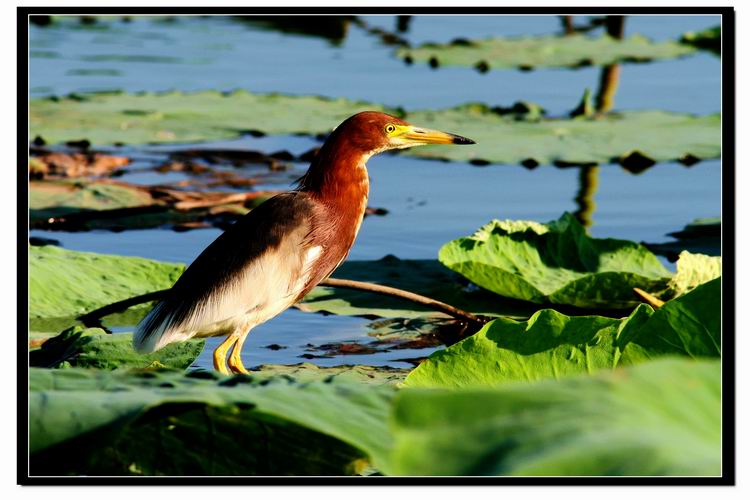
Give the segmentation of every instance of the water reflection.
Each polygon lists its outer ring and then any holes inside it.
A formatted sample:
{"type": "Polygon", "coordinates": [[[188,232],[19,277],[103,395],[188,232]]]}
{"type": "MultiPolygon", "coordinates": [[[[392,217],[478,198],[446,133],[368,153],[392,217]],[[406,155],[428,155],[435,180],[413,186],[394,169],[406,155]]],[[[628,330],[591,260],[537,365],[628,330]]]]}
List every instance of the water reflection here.
{"type": "Polygon", "coordinates": [[[341,46],[347,35],[351,23],[355,20],[357,16],[337,16],[318,15],[314,16],[232,16],[236,21],[251,24],[261,29],[276,30],[283,33],[319,37],[328,41],[334,46],[341,46]]]}

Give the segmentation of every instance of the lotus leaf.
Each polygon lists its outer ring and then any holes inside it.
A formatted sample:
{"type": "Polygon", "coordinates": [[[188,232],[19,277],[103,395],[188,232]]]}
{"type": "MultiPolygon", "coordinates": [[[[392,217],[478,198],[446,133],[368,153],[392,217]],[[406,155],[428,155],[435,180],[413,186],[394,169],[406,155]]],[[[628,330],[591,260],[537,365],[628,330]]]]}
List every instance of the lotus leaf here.
{"type": "Polygon", "coordinates": [[[698,253],[715,256],[721,254],[721,218],[716,217],[696,219],[681,230],[668,234],[679,241],[673,242],[650,244],[647,245],[651,250],[658,254],[667,256],[671,260],[676,260],[680,252],[687,250],[694,253],[698,253]]]}
{"type": "Polygon", "coordinates": [[[72,251],[52,246],[29,247],[29,317],[32,331],[58,331],[75,324],[75,317],[108,304],[134,296],[170,287],[184,270],[184,265],[158,262],[148,259],[72,251]]]}
{"type": "Polygon", "coordinates": [[[588,118],[547,118],[537,121],[518,120],[510,116],[498,113],[484,105],[470,104],[437,111],[415,111],[407,114],[405,119],[428,127],[454,131],[477,141],[475,146],[460,148],[428,146],[406,150],[405,154],[430,159],[445,159],[478,163],[518,164],[531,160],[540,165],[589,165],[593,163],[604,164],[614,162],[624,163],[635,153],[653,162],[674,161],[689,155],[702,159],[717,158],[721,155],[720,140],[720,114],[698,116],[660,111],[626,111],[588,118]]]}
{"type": "Polygon", "coordinates": [[[719,476],[722,471],[721,369],[719,361],[664,359],[614,371],[527,384],[515,383],[499,387],[456,391],[432,389],[402,389],[396,397],[392,423],[394,450],[387,472],[398,475],[448,475],[643,476],[719,476]]]}
{"type": "Polygon", "coordinates": [[[106,210],[127,208],[152,204],[153,198],[144,190],[120,185],[102,182],[90,182],[86,180],[66,180],[53,182],[29,182],[29,198],[30,220],[32,224],[36,221],[45,220],[51,217],[58,217],[85,210],[106,210]]]}
{"type": "Polygon", "coordinates": [[[61,98],[47,98],[34,100],[30,110],[31,136],[40,135],[50,144],[85,137],[93,144],[111,144],[121,142],[130,144],[196,142],[226,139],[254,130],[269,134],[311,134],[328,133],[339,123],[354,113],[370,109],[379,110],[384,108],[369,103],[312,96],[289,96],[278,94],[259,94],[239,90],[229,93],[207,91],[196,93],[142,93],[138,94],[108,93],[77,95],[61,98]]]}
{"type": "Polygon", "coordinates": [[[344,365],[332,367],[322,367],[306,362],[292,365],[262,365],[252,370],[251,374],[254,379],[264,380],[276,377],[291,377],[296,381],[302,383],[317,381],[343,383],[341,382],[374,385],[396,385],[401,383],[408,373],[409,369],[393,368],[386,366],[344,365]]]}
{"type": "Polygon", "coordinates": [[[683,295],[698,286],[721,276],[722,262],[720,257],[715,257],[699,254],[694,254],[686,251],[680,253],[676,266],[677,271],[670,281],[669,287],[673,292],[675,296],[683,295]]]}
{"type": "Polygon", "coordinates": [[[465,387],[500,384],[519,380],[532,381],[548,378],[558,378],[577,373],[591,373],[598,370],[639,363],[654,357],[666,355],[679,355],[697,358],[721,356],[720,331],[721,306],[720,279],[716,279],[666,304],[655,312],[649,305],[641,304],[627,318],[619,319],[596,316],[567,316],[550,309],[538,311],[526,323],[503,318],[493,320],[474,335],[446,349],[434,353],[407,376],[405,385],[411,387],[465,387]]]}
{"type": "Polygon", "coordinates": [[[64,331],[59,335],[45,341],[39,350],[30,352],[30,365],[49,368],[68,368],[72,367],[93,368],[108,370],[123,368],[146,368],[156,366],[179,369],[187,369],[200,354],[204,346],[204,340],[191,340],[170,345],[156,352],[148,354],[139,354],[132,349],[132,334],[108,334],[100,328],[85,328],[81,326],[74,326],[64,331]]]}
{"type": "Polygon", "coordinates": [[[178,142],[194,142],[228,139],[249,131],[259,131],[270,134],[325,134],[351,114],[367,109],[386,111],[421,125],[459,133],[477,141],[477,145],[464,148],[452,148],[429,146],[408,150],[405,154],[425,158],[494,163],[516,164],[532,159],[538,164],[564,163],[569,164],[607,163],[628,157],[635,151],[653,161],[668,161],[690,156],[700,159],[720,157],[720,114],[698,116],[658,111],[632,111],[591,118],[539,119],[533,108],[527,108],[534,119],[481,104],[467,104],[448,109],[405,112],[398,108],[388,108],[377,104],[311,96],[293,96],[236,91],[231,93],[207,92],[193,93],[91,94],[32,100],[30,107],[31,136],[40,136],[52,143],[86,138],[94,144],[178,142]]]}
{"type": "Polygon", "coordinates": [[[715,26],[698,32],[687,32],[681,37],[680,42],[700,49],[707,49],[717,54],[721,53],[721,26],[715,26]]]}
{"type": "Polygon", "coordinates": [[[622,40],[607,36],[593,37],[583,35],[551,36],[508,38],[491,38],[480,40],[457,40],[449,44],[427,44],[414,48],[399,48],[396,53],[398,57],[419,62],[428,62],[433,66],[472,66],[481,70],[514,68],[529,69],[540,67],[576,67],[613,64],[621,62],[644,62],[660,59],[668,59],[685,56],[694,52],[692,48],[673,41],[655,42],[641,35],[634,35],[622,40]]]}
{"type": "Polygon", "coordinates": [[[681,354],[697,358],[702,357],[719,357],[721,353],[721,278],[716,278],[695,288],[684,295],[669,301],[655,312],[644,324],[635,328],[625,325],[620,334],[620,342],[632,344],[630,350],[633,355],[636,349],[646,352],[649,356],[673,354],[681,354]]]}
{"type": "Polygon", "coordinates": [[[391,442],[385,425],[394,390],[386,386],[369,386],[367,390],[358,385],[331,380],[301,384],[286,376],[255,380],[252,376],[221,377],[217,382],[211,373],[202,372],[192,375],[159,371],[133,372],[111,372],[78,369],[62,370],[31,369],[29,393],[31,474],[186,475],[307,475],[355,473],[369,455],[375,465],[383,461],[391,442]]]}
{"type": "Polygon", "coordinates": [[[666,287],[670,274],[653,254],[641,245],[625,240],[590,238],[574,216],[566,213],[559,220],[544,224],[522,221],[493,221],[478,230],[474,235],[449,242],[440,249],[439,258],[443,264],[484,288],[504,296],[540,303],[567,304],[584,308],[628,308],[637,304],[632,288],[637,287],[649,291],[660,291],[666,287]]]}
{"type": "Polygon", "coordinates": [[[172,226],[191,227],[189,223],[203,223],[207,228],[209,221],[226,222],[240,217],[269,197],[273,192],[257,192],[240,194],[236,197],[219,192],[182,192],[158,186],[153,188],[123,183],[116,183],[80,178],[72,180],[48,180],[29,183],[30,208],[29,219],[31,228],[52,230],[83,231],[99,229],[117,231],[172,226]],[[180,203],[196,203],[194,207],[180,207],[180,203]],[[178,198],[174,193],[179,193],[183,199],[178,198]]]}

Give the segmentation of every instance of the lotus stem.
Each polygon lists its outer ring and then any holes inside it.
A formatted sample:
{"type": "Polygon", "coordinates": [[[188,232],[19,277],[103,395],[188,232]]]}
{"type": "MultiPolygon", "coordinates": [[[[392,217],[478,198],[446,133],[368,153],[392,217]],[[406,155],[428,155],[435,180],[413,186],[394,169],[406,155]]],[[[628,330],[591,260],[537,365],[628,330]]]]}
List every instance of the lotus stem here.
{"type": "MultiPolygon", "coordinates": [[[[456,319],[472,322],[480,325],[486,323],[486,319],[442,302],[411,292],[388,286],[346,279],[329,278],[320,282],[319,286],[325,286],[339,288],[347,288],[396,297],[416,303],[446,314],[456,319]]],[[[92,326],[102,317],[125,310],[136,305],[162,299],[169,289],[163,289],[112,303],[80,316],[77,319],[87,326],[92,326]]]]}
{"type": "Polygon", "coordinates": [[[633,289],[635,293],[643,302],[648,304],[657,309],[663,306],[666,303],[653,295],[639,288],[635,287],[633,289]]]}

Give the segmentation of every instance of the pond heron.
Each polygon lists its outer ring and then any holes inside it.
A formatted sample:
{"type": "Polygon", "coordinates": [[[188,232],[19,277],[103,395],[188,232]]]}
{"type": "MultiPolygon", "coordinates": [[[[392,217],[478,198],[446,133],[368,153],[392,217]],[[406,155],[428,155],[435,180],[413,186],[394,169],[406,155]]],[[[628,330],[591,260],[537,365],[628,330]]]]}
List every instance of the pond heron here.
{"type": "Polygon", "coordinates": [[[228,337],[213,352],[214,368],[223,374],[247,373],[240,356],[244,341],[252,328],[271,319],[300,300],[321,281],[331,275],[347,256],[360,228],[367,207],[369,184],[366,162],[372,156],[384,151],[428,144],[474,144],[472,140],[452,134],[413,126],[398,118],[379,112],[365,111],[348,118],[331,133],[294,190],[274,196],[241,218],[207,247],[186,270],[162,299],[137,326],[133,342],[138,352],[152,352],[172,343],[189,339],[222,336],[228,337]]]}

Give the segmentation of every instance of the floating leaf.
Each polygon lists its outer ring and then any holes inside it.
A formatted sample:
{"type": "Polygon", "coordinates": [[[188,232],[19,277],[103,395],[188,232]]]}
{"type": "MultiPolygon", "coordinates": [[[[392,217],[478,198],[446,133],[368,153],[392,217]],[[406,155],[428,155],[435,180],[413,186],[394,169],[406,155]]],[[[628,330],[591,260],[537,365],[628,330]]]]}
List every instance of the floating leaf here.
{"type": "Polygon", "coordinates": [[[658,254],[666,256],[671,261],[677,260],[679,253],[686,250],[695,253],[717,256],[721,254],[721,248],[722,244],[721,237],[721,218],[716,217],[697,219],[692,222],[679,231],[668,234],[679,241],[674,242],[660,243],[650,243],[646,245],[649,249],[658,254]]]}
{"type": "Polygon", "coordinates": [[[721,155],[720,138],[720,114],[698,116],[660,111],[625,111],[587,119],[582,117],[561,119],[547,118],[537,121],[518,121],[507,115],[499,115],[484,105],[473,104],[435,111],[415,111],[407,114],[406,119],[415,124],[455,132],[475,140],[477,144],[470,147],[427,146],[406,150],[404,154],[425,158],[459,161],[517,164],[530,160],[540,164],[583,165],[611,163],[635,151],[655,162],[674,161],[688,154],[702,159],[717,158],[721,155]]]}
{"type": "Polygon", "coordinates": [[[391,474],[420,476],[425,475],[471,476],[475,475],[624,476],[715,476],[721,474],[721,375],[720,362],[665,359],[607,373],[567,378],[559,381],[544,381],[533,384],[517,383],[500,387],[468,390],[404,389],[396,397],[392,429],[395,445],[392,462],[386,470],[391,474]]]}
{"type": "Polygon", "coordinates": [[[688,32],[683,35],[680,40],[681,43],[701,49],[706,49],[711,51],[718,55],[721,55],[721,26],[716,26],[697,32],[688,32]]]}
{"type": "Polygon", "coordinates": [[[86,138],[94,144],[112,144],[118,142],[133,144],[175,142],[198,142],[232,138],[244,132],[259,131],[268,134],[311,134],[328,133],[337,125],[352,114],[369,109],[380,110],[384,108],[369,103],[312,96],[287,96],[279,94],[257,94],[240,90],[229,93],[210,91],[187,93],[182,92],[127,94],[121,93],[89,94],[72,98],[50,98],[34,100],[30,110],[30,125],[34,135],[40,135],[48,142],[53,143],[75,139],[86,138]]]}
{"type": "Polygon", "coordinates": [[[30,224],[33,229],[75,231],[85,231],[99,229],[115,231],[161,227],[165,226],[184,230],[198,227],[223,226],[234,221],[276,193],[270,191],[234,192],[212,191],[184,191],[161,186],[145,186],[105,180],[76,179],[35,182],[29,183],[30,205],[30,224]]]}
{"type": "Polygon", "coordinates": [[[29,317],[32,330],[57,332],[74,324],[77,316],[108,304],[134,296],[170,287],[184,270],[184,265],[158,262],[148,259],[72,251],[52,246],[29,247],[29,317]]]}
{"type": "Polygon", "coordinates": [[[172,372],[108,372],[82,369],[58,370],[30,369],[29,417],[31,474],[122,475],[313,475],[354,473],[368,455],[375,464],[382,462],[391,442],[385,425],[394,389],[386,386],[363,386],[335,381],[298,383],[288,376],[255,380],[252,376],[223,377],[217,381],[210,372],[186,376],[172,372]]]}
{"type": "Polygon", "coordinates": [[[52,143],[85,138],[95,144],[211,141],[232,138],[244,132],[259,131],[270,134],[327,134],[347,117],[362,110],[378,110],[398,115],[415,124],[455,132],[473,139],[478,143],[468,148],[427,146],[408,150],[405,154],[426,158],[493,163],[518,164],[532,160],[538,164],[577,164],[608,163],[635,150],[656,162],[674,160],[688,156],[700,159],[719,157],[721,151],[720,114],[699,116],[658,111],[631,111],[590,118],[545,119],[530,108],[527,119],[505,109],[478,104],[468,104],[441,110],[424,110],[407,113],[400,109],[370,103],[310,96],[290,96],[237,91],[232,93],[204,92],[197,93],[90,94],[82,96],[32,100],[30,108],[30,132],[52,143]]]}
{"type": "Polygon", "coordinates": [[[76,180],[33,182],[29,182],[29,197],[30,219],[31,223],[86,210],[109,210],[135,207],[152,204],[154,200],[145,189],[106,182],[94,182],[80,179],[76,180]]]}
{"type": "Polygon", "coordinates": [[[625,240],[590,238],[574,216],[566,213],[559,220],[545,224],[523,221],[494,221],[479,229],[474,235],[452,241],[442,247],[439,254],[440,261],[449,268],[461,274],[479,286],[504,296],[540,303],[570,304],[577,307],[614,309],[633,307],[637,302],[633,293],[634,286],[649,291],[665,289],[670,274],[653,254],[641,245],[625,240]]]}
{"type": "Polygon", "coordinates": [[[553,310],[546,309],[535,313],[526,323],[500,318],[489,323],[474,335],[446,349],[434,353],[407,376],[405,385],[411,387],[465,387],[501,384],[519,380],[532,381],[600,370],[638,363],[657,356],[680,355],[696,358],[720,356],[720,329],[721,307],[720,280],[715,280],[669,302],[655,312],[649,305],[641,304],[628,318],[618,319],[596,316],[567,316],[553,310]]]}
{"type": "Polygon", "coordinates": [[[559,68],[564,67],[572,68],[596,65],[606,65],[624,62],[646,62],[658,59],[670,59],[684,56],[695,52],[692,48],[673,41],[656,42],[637,34],[621,40],[609,36],[591,37],[582,35],[521,37],[517,38],[491,38],[480,40],[468,40],[461,43],[439,44],[427,44],[414,48],[401,48],[396,51],[396,56],[418,62],[430,62],[431,66],[460,66],[475,67],[483,72],[489,69],[504,69],[513,68],[525,70],[541,67],[559,68]]]}
{"type": "Polygon", "coordinates": [[[264,380],[279,377],[291,378],[300,383],[304,383],[317,381],[343,383],[352,383],[372,385],[396,385],[401,383],[409,371],[408,369],[396,368],[385,366],[345,365],[330,367],[323,367],[310,363],[305,362],[292,365],[262,365],[251,370],[251,374],[254,380],[264,380]]]}
{"type": "Polygon", "coordinates": [[[200,354],[204,346],[205,340],[191,340],[170,345],[154,353],[146,354],[139,354],[132,348],[132,334],[108,334],[100,328],[85,328],[81,326],[75,326],[65,330],[57,336],[46,340],[39,349],[30,353],[30,365],[48,368],[65,368],[76,367],[109,370],[124,368],[148,368],[156,363],[161,367],[180,369],[187,369],[200,354]]]}

